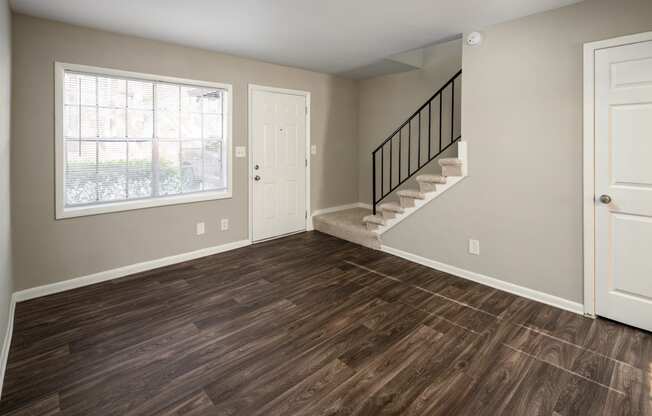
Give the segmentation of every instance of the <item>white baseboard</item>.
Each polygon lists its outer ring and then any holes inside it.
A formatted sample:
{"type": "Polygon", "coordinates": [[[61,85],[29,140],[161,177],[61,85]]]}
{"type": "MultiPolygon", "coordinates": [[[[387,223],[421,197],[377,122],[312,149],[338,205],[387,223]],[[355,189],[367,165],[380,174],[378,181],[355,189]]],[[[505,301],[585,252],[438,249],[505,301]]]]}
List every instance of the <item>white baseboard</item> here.
{"type": "Polygon", "coordinates": [[[358,208],[365,208],[370,207],[370,205],[359,202],[354,203],[337,206],[316,210],[312,214],[313,217],[316,216],[336,212],[349,209],[358,208]]]}
{"type": "Polygon", "coordinates": [[[12,296],[10,300],[10,307],[8,316],[7,321],[7,325],[2,346],[2,350],[0,352],[0,399],[2,396],[3,383],[6,370],[10,347],[12,338],[14,322],[15,308],[16,303],[15,296],[12,296]]]}
{"type": "Polygon", "coordinates": [[[380,249],[385,252],[437,270],[441,271],[501,290],[562,309],[579,314],[583,314],[584,308],[582,304],[532,289],[507,282],[499,279],[463,269],[433,260],[410,253],[394,248],[383,245],[380,249]]]}
{"type": "Polygon", "coordinates": [[[15,302],[20,302],[48,295],[118,278],[145,271],[199,258],[224,252],[251,245],[251,240],[242,240],[221,245],[157,259],[134,264],[75,278],[51,284],[23,290],[14,293],[15,302]]]}

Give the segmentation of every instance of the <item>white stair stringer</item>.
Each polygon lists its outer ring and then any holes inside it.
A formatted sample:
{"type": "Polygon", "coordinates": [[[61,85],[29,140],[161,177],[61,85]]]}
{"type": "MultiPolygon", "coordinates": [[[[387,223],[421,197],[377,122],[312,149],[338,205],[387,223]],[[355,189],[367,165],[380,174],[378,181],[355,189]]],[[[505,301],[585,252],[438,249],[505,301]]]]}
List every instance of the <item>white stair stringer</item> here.
{"type": "Polygon", "coordinates": [[[403,207],[403,213],[397,213],[391,218],[383,217],[381,212],[377,213],[379,217],[383,218],[385,224],[374,224],[373,231],[380,236],[394,227],[417,211],[437,198],[468,176],[468,168],[467,145],[464,141],[458,142],[458,155],[456,159],[460,162],[455,164],[452,159],[446,159],[441,168],[454,165],[454,169],[446,169],[447,173],[454,173],[462,176],[447,176],[445,183],[437,183],[434,191],[426,192],[421,193],[426,197],[422,199],[414,198],[414,206],[403,207]]]}

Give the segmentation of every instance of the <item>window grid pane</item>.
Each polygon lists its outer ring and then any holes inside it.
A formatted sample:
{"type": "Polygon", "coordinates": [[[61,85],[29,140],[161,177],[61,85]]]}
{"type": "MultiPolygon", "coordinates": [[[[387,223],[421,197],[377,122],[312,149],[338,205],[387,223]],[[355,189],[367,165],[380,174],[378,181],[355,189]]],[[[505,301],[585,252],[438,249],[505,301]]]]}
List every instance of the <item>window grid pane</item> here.
{"type": "Polygon", "coordinates": [[[65,71],[63,84],[64,194],[65,206],[71,207],[210,191],[225,190],[227,182],[225,177],[224,112],[225,91],[220,89],[82,73],[65,71]]]}

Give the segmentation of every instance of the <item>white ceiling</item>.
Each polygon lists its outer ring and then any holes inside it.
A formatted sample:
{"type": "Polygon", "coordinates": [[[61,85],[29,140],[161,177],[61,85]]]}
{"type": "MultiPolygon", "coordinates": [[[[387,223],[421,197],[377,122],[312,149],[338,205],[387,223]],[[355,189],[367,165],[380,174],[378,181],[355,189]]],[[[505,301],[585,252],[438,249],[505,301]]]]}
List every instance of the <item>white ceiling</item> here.
{"type": "Polygon", "coordinates": [[[83,26],[155,39],[328,73],[343,73],[367,66],[396,53],[421,47],[468,31],[542,11],[576,3],[581,0],[314,0],[12,0],[12,6],[17,12],[83,26]]]}

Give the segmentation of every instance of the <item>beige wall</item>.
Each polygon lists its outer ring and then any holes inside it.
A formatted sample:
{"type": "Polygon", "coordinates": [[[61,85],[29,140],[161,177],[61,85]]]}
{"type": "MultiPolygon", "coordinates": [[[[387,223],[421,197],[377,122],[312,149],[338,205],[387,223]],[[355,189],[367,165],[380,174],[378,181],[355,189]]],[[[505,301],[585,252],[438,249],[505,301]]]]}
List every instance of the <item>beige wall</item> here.
{"type": "Polygon", "coordinates": [[[231,83],[234,88],[234,145],[247,145],[247,84],[251,83],[311,91],[312,95],[312,142],[317,145],[318,154],[312,158],[312,210],[357,202],[357,94],[354,82],[327,75],[143,39],[81,28],[15,14],[13,25],[14,69],[12,166],[14,193],[12,202],[14,210],[14,259],[18,290],[55,282],[135,263],[218,245],[247,238],[248,199],[247,182],[247,160],[234,158],[233,199],[155,208],[54,221],[54,103],[53,62],[59,61],[201,80],[231,83]],[[196,221],[206,221],[206,235],[195,236],[196,221]],[[219,218],[230,218],[230,231],[219,232],[219,218]]]}
{"type": "Polygon", "coordinates": [[[648,0],[588,0],[578,4],[484,29],[485,43],[477,48],[464,47],[463,66],[463,136],[469,147],[469,178],[386,234],[384,238],[387,245],[442,262],[578,302],[582,302],[582,45],[586,42],[652,30],[652,2],[648,0]],[[481,244],[481,256],[467,255],[468,238],[478,238],[481,244]]]}
{"type": "MultiPolygon", "coordinates": [[[[11,244],[10,197],[10,95],[11,85],[10,81],[11,67],[11,17],[7,0],[0,0],[0,352],[3,344],[12,289],[11,244]]],[[[3,374],[0,370],[0,378],[3,374]]]]}
{"type": "MultiPolygon", "coordinates": [[[[361,202],[371,203],[371,152],[381,143],[403,122],[411,115],[462,67],[462,40],[460,39],[425,48],[424,68],[403,73],[383,76],[359,81],[358,137],[359,143],[358,155],[359,173],[358,193],[361,202]]],[[[425,142],[425,117],[422,121],[425,142]]],[[[403,157],[407,154],[404,143],[403,157]]],[[[416,156],[413,160],[413,166],[416,162],[416,156]]],[[[440,170],[434,163],[435,170],[440,170]]],[[[447,116],[445,111],[444,118],[448,120],[447,116]]],[[[413,144],[416,149],[416,138],[413,144]]],[[[393,171],[397,173],[397,165],[393,171]]]]}

